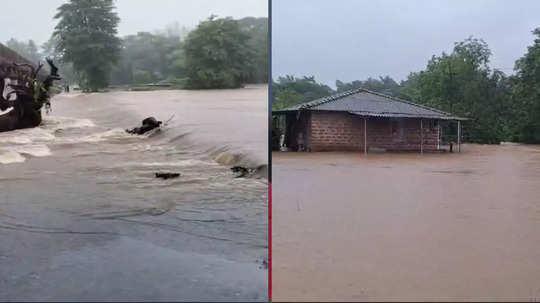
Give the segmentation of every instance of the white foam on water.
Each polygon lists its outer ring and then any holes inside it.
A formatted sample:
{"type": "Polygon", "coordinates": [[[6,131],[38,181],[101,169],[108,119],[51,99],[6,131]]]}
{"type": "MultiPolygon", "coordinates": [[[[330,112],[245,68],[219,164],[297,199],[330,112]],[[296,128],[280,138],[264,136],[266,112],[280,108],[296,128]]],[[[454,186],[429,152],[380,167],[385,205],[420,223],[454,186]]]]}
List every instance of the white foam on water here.
{"type": "Polygon", "coordinates": [[[0,151],[0,164],[2,164],[21,163],[25,161],[25,156],[24,158],[21,154],[14,151],[6,151],[4,152],[0,151]]]}
{"type": "Polygon", "coordinates": [[[68,129],[90,127],[96,126],[90,119],[78,119],[63,117],[55,117],[51,116],[44,119],[42,124],[38,127],[17,130],[0,133],[0,143],[15,144],[30,144],[38,142],[50,142],[56,140],[55,131],[61,129],[68,129]]]}
{"type": "Polygon", "coordinates": [[[134,166],[155,167],[186,167],[202,165],[206,166],[211,165],[218,165],[214,162],[210,162],[196,159],[188,159],[184,160],[179,160],[167,162],[141,162],[143,163],[131,162],[125,163],[124,166],[134,166]]]}
{"type": "Polygon", "coordinates": [[[236,164],[239,160],[241,155],[226,151],[218,154],[214,159],[217,163],[224,165],[231,165],[236,164]]]}
{"type": "Polygon", "coordinates": [[[60,139],[60,143],[96,143],[111,140],[119,140],[134,139],[142,137],[140,136],[134,136],[127,133],[123,129],[119,128],[115,128],[103,132],[99,132],[91,134],[86,136],[69,138],[64,138],[60,139]]]}
{"type": "Polygon", "coordinates": [[[137,165],[153,167],[154,166],[165,166],[184,167],[202,165],[216,165],[216,163],[212,162],[204,161],[196,159],[188,159],[184,160],[180,160],[168,162],[152,162],[140,163],[137,165]]]}
{"type": "Polygon", "coordinates": [[[64,138],[60,139],[54,135],[56,131],[62,129],[69,129],[91,127],[96,126],[90,119],[80,119],[56,116],[49,116],[44,118],[42,124],[38,127],[17,130],[0,133],[0,164],[20,163],[25,161],[24,155],[36,157],[43,157],[53,155],[47,144],[61,143],[64,138]]]}
{"type": "Polygon", "coordinates": [[[56,116],[50,116],[44,119],[43,123],[41,127],[47,129],[51,129],[55,131],[59,129],[85,128],[86,127],[93,127],[96,125],[89,119],[79,119],[66,117],[56,116]]]}
{"type": "Polygon", "coordinates": [[[11,144],[30,144],[34,142],[46,142],[53,141],[55,138],[51,131],[46,130],[40,127],[35,127],[37,128],[32,128],[16,130],[7,132],[0,133],[0,144],[4,143],[11,144]]]}
{"type": "MultiPolygon", "coordinates": [[[[118,141],[135,140],[135,141],[147,139],[161,132],[161,129],[159,128],[154,129],[144,134],[140,135],[136,135],[127,133],[125,129],[119,128],[114,128],[109,130],[101,132],[94,133],[89,135],[75,138],[63,138],[61,142],[64,143],[97,143],[105,141],[118,141]]],[[[160,150],[156,147],[153,147],[148,150],[160,150]]]]}
{"type": "Polygon", "coordinates": [[[34,157],[43,157],[53,155],[47,145],[37,144],[33,145],[15,146],[11,150],[20,154],[33,156],[34,157]]]}
{"type": "Polygon", "coordinates": [[[130,149],[130,151],[138,151],[142,152],[155,151],[166,151],[173,152],[177,149],[173,146],[164,146],[148,144],[134,144],[130,149]]]}
{"type": "Polygon", "coordinates": [[[44,157],[52,155],[52,154],[48,146],[41,144],[31,144],[29,145],[20,145],[0,146],[0,164],[20,163],[25,161],[26,159],[23,155],[31,156],[36,157],[44,157]]]}

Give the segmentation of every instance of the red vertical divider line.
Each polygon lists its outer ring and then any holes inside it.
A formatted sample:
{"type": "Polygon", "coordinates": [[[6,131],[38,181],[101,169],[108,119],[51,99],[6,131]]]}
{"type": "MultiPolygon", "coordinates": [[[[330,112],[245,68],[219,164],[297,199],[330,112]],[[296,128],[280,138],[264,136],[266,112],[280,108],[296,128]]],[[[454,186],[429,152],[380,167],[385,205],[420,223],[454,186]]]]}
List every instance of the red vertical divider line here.
{"type": "Polygon", "coordinates": [[[270,302],[272,299],[272,206],[271,208],[272,202],[272,193],[271,182],[269,182],[268,185],[268,297],[270,302]]]}
{"type": "Polygon", "coordinates": [[[272,131],[272,101],[271,97],[272,83],[272,0],[268,0],[268,41],[267,45],[268,51],[268,83],[268,154],[268,300],[272,302],[272,185],[272,149],[271,151],[272,143],[271,137],[272,131]]]}

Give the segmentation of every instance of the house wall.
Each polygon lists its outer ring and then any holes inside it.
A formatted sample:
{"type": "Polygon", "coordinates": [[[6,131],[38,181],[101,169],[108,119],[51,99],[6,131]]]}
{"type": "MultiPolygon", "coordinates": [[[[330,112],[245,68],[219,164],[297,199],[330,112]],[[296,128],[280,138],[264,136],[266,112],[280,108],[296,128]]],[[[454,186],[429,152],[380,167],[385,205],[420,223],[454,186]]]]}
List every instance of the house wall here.
{"type": "MultiPolygon", "coordinates": [[[[343,112],[326,112],[312,111],[309,123],[310,132],[308,148],[312,151],[364,151],[364,121],[363,117],[343,112]]],[[[383,148],[390,151],[420,151],[421,135],[420,119],[412,119],[402,118],[398,119],[380,118],[367,118],[367,144],[368,148],[383,148]]],[[[424,132],[423,138],[424,142],[423,147],[424,151],[433,151],[438,149],[438,129],[436,121],[432,120],[424,119],[422,123],[424,132]]]]}

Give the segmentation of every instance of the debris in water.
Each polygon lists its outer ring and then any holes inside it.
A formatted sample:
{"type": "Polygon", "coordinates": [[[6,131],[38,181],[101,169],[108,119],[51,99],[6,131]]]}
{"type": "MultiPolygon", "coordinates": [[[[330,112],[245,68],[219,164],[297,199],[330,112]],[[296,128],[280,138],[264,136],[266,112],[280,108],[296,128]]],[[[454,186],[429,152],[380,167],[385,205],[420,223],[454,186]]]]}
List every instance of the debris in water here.
{"type": "Polygon", "coordinates": [[[244,177],[250,173],[250,170],[244,167],[239,166],[235,166],[231,168],[230,168],[233,173],[237,173],[236,174],[235,178],[239,178],[244,177]]]}
{"type": "Polygon", "coordinates": [[[142,126],[140,127],[136,127],[132,129],[127,129],[125,130],[127,133],[141,135],[147,132],[159,127],[162,123],[162,121],[158,121],[153,117],[148,117],[142,121],[142,126]]]}
{"type": "Polygon", "coordinates": [[[266,165],[260,165],[255,168],[248,168],[240,166],[235,166],[230,168],[232,172],[236,174],[235,178],[249,177],[262,178],[260,177],[266,178],[268,173],[266,165]]]}
{"type": "MultiPolygon", "coordinates": [[[[261,262],[261,266],[260,264],[259,269],[268,269],[268,262],[265,257],[261,262]]],[[[258,260],[257,261],[258,263],[258,260]]]]}
{"type": "Polygon", "coordinates": [[[155,173],[155,177],[158,178],[165,179],[176,178],[180,176],[180,173],[169,173],[157,172],[159,173],[155,173]]]}

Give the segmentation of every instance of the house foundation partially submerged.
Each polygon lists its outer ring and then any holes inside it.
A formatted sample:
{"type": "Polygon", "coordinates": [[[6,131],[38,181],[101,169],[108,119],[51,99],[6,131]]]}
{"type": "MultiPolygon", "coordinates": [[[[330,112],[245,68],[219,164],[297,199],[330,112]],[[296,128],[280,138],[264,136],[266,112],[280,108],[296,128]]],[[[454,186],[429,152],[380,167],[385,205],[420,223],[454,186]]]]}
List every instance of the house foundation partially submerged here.
{"type": "Polygon", "coordinates": [[[386,95],[362,89],[357,89],[333,95],[284,109],[271,112],[278,123],[282,133],[282,143],[288,150],[321,151],[362,151],[366,153],[370,151],[439,151],[443,142],[442,126],[455,122],[457,151],[460,151],[461,131],[461,121],[467,120],[439,110],[386,95]]]}

